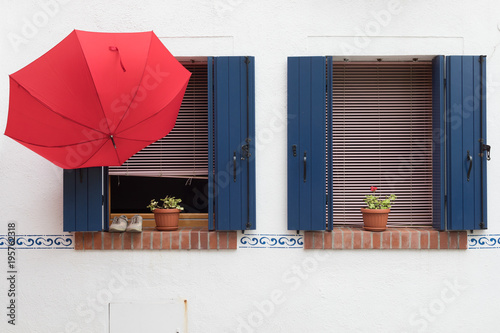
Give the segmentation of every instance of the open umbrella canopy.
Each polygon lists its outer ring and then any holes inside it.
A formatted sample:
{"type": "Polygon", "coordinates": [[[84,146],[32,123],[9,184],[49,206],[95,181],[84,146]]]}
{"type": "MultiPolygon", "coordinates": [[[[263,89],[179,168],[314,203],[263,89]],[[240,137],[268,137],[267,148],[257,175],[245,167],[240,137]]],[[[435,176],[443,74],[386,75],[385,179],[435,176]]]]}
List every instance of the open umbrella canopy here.
{"type": "Polygon", "coordinates": [[[57,45],[39,58],[10,76],[10,96],[8,120],[5,134],[62,168],[69,169],[98,166],[119,166],[138,151],[168,134],[173,127],[191,74],[170,53],[153,32],[133,33],[95,33],[75,30],[57,45]]]}

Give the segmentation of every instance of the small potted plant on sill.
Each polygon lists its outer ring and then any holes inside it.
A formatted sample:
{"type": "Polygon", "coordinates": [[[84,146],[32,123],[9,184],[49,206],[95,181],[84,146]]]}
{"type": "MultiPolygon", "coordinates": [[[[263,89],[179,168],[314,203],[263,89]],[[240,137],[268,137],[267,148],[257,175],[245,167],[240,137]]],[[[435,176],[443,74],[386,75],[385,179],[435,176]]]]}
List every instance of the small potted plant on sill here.
{"type": "Polygon", "coordinates": [[[390,210],[392,202],[397,199],[396,195],[392,194],[386,197],[376,196],[375,193],[378,187],[371,186],[370,190],[373,194],[366,195],[364,201],[367,204],[367,208],[360,208],[363,216],[364,229],[370,231],[382,231],[386,230],[388,217],[390,210]]]}
{"type": "Polygon", "coordinates": [[[147,206],[154,214],[156,226],[156,229],[162,231],[170,231],[178,229],[179,221],[179,213],[185,209],[178,204],[183,200],[168,195],[164,198],[159,200],[163,202],[161,206],[155,199],[151,199],[150,205],[147,206]]]}

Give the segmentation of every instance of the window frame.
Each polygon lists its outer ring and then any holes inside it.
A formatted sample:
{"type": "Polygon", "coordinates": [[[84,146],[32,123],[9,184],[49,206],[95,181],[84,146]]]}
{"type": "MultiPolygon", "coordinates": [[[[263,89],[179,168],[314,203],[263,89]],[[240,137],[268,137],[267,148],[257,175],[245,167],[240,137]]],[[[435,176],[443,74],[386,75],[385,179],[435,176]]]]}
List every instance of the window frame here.
{"type": "MultiPolygon", "coordinates": [[[[433,203],[438,209],[433,210],[433,226],[440,230],[470,230],[486,228],[486,154],[484,154],[486,138],[486,70],[485,56],[435,56],[433,60],[434,70],[433,94],[439,95],[435,97],[433,107],[433,127],[433,153],[438,153],[433,160],[433,172],[439,170],[439,175],[433,179],[433,203]],[[466,221],[462,219],[457,223],[450,222],[450,214],[455,214],[456,207],[452,212],[446,196],[452,192],[451,187],[459,188],[464,182],[464,166],[460,163],[448,163],[451,153],[456,155],[455,159],[460,161],[463,157],[459,148],[453,148],[459,139],[448,139],[452,128],[450,119],[454,116],[458,116],[462,128],[471,112],[476,117],[476,107],[481,109],[481,119],[473,124],[475,130],[459,134],[464,136],[475,155],[480,157],[474,160],[477,172],[473,174],[476,179],[480,175],[481,180],[475,180],[476,187],[466,195],[474,197],[474,207],[466,209],[459,214],[475,215],[473,221],[466,221]],[[451,70],[449,65],[455,57],[465,68],[463,76],[457,69],[451,70]],[[467,110],[466,101],[471,98],[475,101],[475,110],[467,110]],[[446,88],[446,76],[456,75],[453,85],[449,82],[446,88]],[[461,94],[462,85],[471,88],[468,95],[461,94]],[[461,177],[457,179],[448,177],[455,169],[461,177]],[[451,90],[458,96],[453,103],[451,90]],[[480,92],[473,91],[480,85],[480,92]]],[[[317,136],[323,139],[322,148],[327,141],[331,152],[331,140],[325,140],[324,126],[311,127],[310,119],[324,112],[324,106],[331,110],[331,101],[326,98],[332,92],[328,86],[331,76],[331,69],[332,57],[288,57],[288,117],[289,121],[288,142],[288,230],[333,230],[333,223],[326,224],[326,215],[322,213],[326,205],[322,199],[312,199],[311,193],[326,193],[325,181],[309,182],[306,187],[305,177],[313,168],[318,173],[325,169],[324,163],[320,161],[315,165],[308,165],[307,172],[297,157],[301,157],[303,152],[311,148],[309,142],[303,142],[302,137],[317,136]],[[310,102],[312,93],[317,93],[315,102],[310,102]],[[304,172],[304,185],[301,179],[304,172]],[[318,91],[313,90],[315,84],[318,91]]],[[[329,195],[330,208],[332,200],[329,195]]]]}
{"type": "MultiPolygon", "coordinates": [[[[208,57],[209,83],[208,82],[209,98],[209,125],[213,126],[209,131],[210,138],[214,143],[209,142],[209,158],[217,158],[216,163],[209,162],[209,182],[208,191],[209,213],[209,230],[252,230],[256,228],[255,215],[255,58],[247,56],[233,56],[231,57],[208,57]],[[226,183],[221,182],[222,177],[229,174],[225,166],[238,162],[238,181],[226,183]],[[237,131],[228,139],[223,126],[211,121],[224,121],[225,118],[232,126],[237,118],[241,125],[236,127],[237,131]],[[233,155],[229,151],[237,151],[239,159],[233,161],[233,155]],[[231,104],[226,105],[222,102],[224,98],[231,104]],[[226,118],[220,113],[226,111],[226,118]],[[225,66],[228,70],[223,74],[225,66]],[[232,200],[223,200],[227,197],[232,200]],[[234,104],[234,99],[239,102],[234,104]]],[[[97,167],[94,172],[87,169],[76,170],[64,170],[64,231],[96,231],[107,230],[109,221],[107,205],[107,167],[97,167]],[[76,174],[92,175],[100,173],[100,177],[79,180],[76,174]]]]}

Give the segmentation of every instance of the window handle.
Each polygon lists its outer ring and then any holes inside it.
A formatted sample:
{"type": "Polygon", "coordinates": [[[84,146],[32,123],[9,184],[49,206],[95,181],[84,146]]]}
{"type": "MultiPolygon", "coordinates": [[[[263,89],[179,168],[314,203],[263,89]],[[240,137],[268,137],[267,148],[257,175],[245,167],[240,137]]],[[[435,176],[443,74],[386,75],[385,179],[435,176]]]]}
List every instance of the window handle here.
{"type": "Polygon", "coordinates": [[[306,170],[307,166],[307,162],[306,151],[304,151],[303,164],[304,162],[304,182],[306,182],[307,178],[307,172],[306,170]]]}
{"type": "Polygon", "coordinates": [[[470,175],[472,168],[473,163],[473,159],[471,155],[470,156],[470,152],[468,149],[467,154],[467,161],[469,161],[469,166],[467,174],[467,180],[469,183],[470,179],[470,175]]]}
{"type": "Polygon", "coordinates": [[[236,182],[236,168],[237,170],[236,161],[236,151],[234,151],[233,156],[233,181],[236,182]]]}

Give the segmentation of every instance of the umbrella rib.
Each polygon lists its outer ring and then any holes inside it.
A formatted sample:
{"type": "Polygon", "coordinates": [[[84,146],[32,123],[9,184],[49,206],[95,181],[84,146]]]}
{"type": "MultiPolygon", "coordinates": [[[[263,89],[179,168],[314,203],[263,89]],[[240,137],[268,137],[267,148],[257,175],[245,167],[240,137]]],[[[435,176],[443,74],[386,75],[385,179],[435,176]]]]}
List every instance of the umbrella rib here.
{"type": "Polygon", "coordinates": [[[71,144],[57,145],[45,145],[33,143],[20,139],[17,138],[9,135],[11,138],[19,142],[20,142],[34,146],[48,148],[61,148],[74,146],[82,144],[89,143],[97,141],[106,140],[107,138],[98,139],[85,141],[71,144]]]}
{"type": "Polygon", "coordinates": [[[76,36],[79,42],[80,49],[85,60],[85,64],[88,70],[90,77],[92,81],[93,85],[97,98],[98,99],[102,114],[103,114],[104,119],[106,119],[106,124],[108,128],[108,133],[112,133],[111,132],[107,118],[103,108],[99,93],[98,93],[91,70],[90,70],[85,54],[82,49],[81,44],[79,40],[78,34],[76,34],[76,36]]]}
{"type": "Polygon", "coordinates": [[[119,139],[132,141],[141,142],[146,142],[150,143],[158,140],[154,139],[136,139],[123,137],[115,136],[115,138],[119,138],[119,139]]]}
{"type": "Polygon", "coordinates": [[[96,129],[81,123],[58,112],[57,112],[44,102],[35,96],[26,88],[15,79],[11,77],[11,79],[17,83],[19,87],[23,89],[33,98],[48,109],[48,110],[61,117],[76,124],[91,130],[102,134],[106,136],[107,136],[107,134],[96,129]]]}
{"type": "MultiPolygon", "coordinates": [[[[136,90],[133,97],[130,102],[126,110],[115,128],[115,133],[116,133],[123,120],[128,113],[132,104],[134,101],[136,97],[139,90],[140,89],[136,89],[136,90]]],[[[143,69],[139,83],[142,83],[144,76],[145,70],[146,72],[147,60],[149,59],[149,55],[151,50],[151,46],[152,34],[150,34],[150,42],[147,55],[146,58],[146,64],[143,69]]],[[[140,86],[139,84],[138,88],[140,86]]]]}

